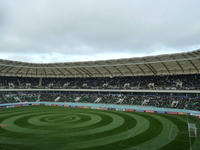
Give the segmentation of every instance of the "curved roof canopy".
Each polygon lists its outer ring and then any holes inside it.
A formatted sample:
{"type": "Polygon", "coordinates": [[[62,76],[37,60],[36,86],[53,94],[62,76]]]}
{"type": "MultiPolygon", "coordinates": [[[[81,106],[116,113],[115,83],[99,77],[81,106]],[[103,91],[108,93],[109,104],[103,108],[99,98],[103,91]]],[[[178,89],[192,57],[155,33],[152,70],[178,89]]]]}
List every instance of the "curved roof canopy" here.
{"type": "Polygon", "coordinates": [[[125,59],[120,59],[101,61],[72,62],[68,63],[58,63],[42,64],[30,63],[14,61],[4,60],[0,60],[0,76],[7,76],[30,77],[103,77],[126,76],[136,76],[157,75],[161,75],[184,74],[196,74],[200,72],[200,50],[184,53],[171,54],[154,56],[141,57],[125,59]]]}

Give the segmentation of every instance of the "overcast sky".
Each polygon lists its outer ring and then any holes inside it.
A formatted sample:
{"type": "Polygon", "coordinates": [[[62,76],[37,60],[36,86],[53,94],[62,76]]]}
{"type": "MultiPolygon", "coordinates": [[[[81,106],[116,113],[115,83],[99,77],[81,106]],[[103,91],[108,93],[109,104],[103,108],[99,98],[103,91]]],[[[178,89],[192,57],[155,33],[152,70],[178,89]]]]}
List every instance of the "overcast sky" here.
{"type": "Polygon", "coordinates": [[[0,59],[6,59],[30,62],[42,63],[57,62],[85,61],[122,58],[143,56],[188,51],[200,48],[200,0],[0,0],[0,59]]]}

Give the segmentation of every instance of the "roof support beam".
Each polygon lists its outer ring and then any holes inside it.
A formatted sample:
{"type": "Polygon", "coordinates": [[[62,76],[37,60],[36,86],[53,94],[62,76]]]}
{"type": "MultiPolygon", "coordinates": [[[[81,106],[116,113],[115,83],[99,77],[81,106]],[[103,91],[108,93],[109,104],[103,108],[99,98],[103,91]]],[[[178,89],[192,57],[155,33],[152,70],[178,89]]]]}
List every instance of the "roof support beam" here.
{"type": "MultiPolygon", "coordinates": [[[[94,75],[93,74],[89,69],[90,68],[94,69],[96,72],[96,68],[94,67],[84,67],[85,71],[89,74],[90,77],[94,75]]],[[[89,64],[90,66],[90,63],[86,63],[89,64]]]]}
{"type": "Polygon", "coordinates": [[[93,67],[93,68],[96,72],[102,76],[105,76],[96,68],[98,67],[93,67]]]}
{"type": "MultiPolygon", "coordinates": [[[[113,67],[116,71],[117,69],[117,73],[118,71],[122,77],[123,73],[118,69],[116,65],[110,64],[110,61],[108,61],[106,62],[112,66],[110,67],[113,67]]],[[[111,72],[109,69],[108,70],[111,72]]]]}
{"type": "Polygon", "coordinates": [[[96,65],[98,66],[93,66],[91,67],[94,68],[96,71],[97,72],[103,77],[105,75],[98,69],[100,66],[97,65],[99,65],[97,62],[94,62],[94,64],[98,64],[96,65]]]}
{"type": "Polygon", "coordinates": [[[47,77],[46,69],[44,68],[43,67],[45,77],[47,77]]]}
{"type": "Polygon", "coordinates": [[[196,55],[194,56],[199,56],[200,52],[200,50],[196,51],[191,52],[196,55]]]}
{"type": "MultiPolygon", "coordinates": [[[[16,75],[17,74],[24,68],[22,67],[20,68],[16,71],[16,75]]],[[[29,69],[29,68],[28,67],[28,69],[29,69]]]]}
{"type": "Polygon", "coordinates": [[[145,75],[146,74],[144,70],[137,64],[135,65],[140,69],[138,70],[142,70],[140,71],[145,75]]]}
{"type": "Polygon", "coordinates": [[[104,66],[103,65],[104,70],[105,70],[111,75],[109,76],[113,76],[112,72],[107,68],[104,66]]]}
{"type": "Polygon", "coordinates": [[[162,64],[169,74],[170,74],[170,71],[166,64],[164,62],[160,63],[162,64]]]}
{"type": "Polygon", "coordinates": [[[38,75],[38,71],[36,67],[36,77],[38,75]]]}
{"type": "Polygon", "coordinates": [[[174,55],[171,55],[171,56],[179,67],[182,71],[184,74],[184,69],[183,68],[179,62],[179,61],[176,60],[176,58],[174,58],[174,55]]]}
{"type": "Polygon", "coordinates": [[[123,74],[119,68],[116,67],[118,66],[114,66],[112,67],[116,69],[114,70],[117,70],[121,75],[122,77],[123,75],[123,74]]]}
{"type": "MultiPolygon", "coordinates": [[[[189,59],[188,61],[190,62],[190,63],[194,68],[197,72],[198,74],[199,72],[199,70],[195,64],[196,63],[191,62],[193,61],[189,59]]],[[[192,57],[196,57],[192,54],[194,53],[189,53],[187,54],[191,56],[192,57]]],[[[181,54],[185,57],[183,58],[188,58],[188,56],[184,54],[181,54]]]]}
{"type": "MultiPolygon", "coordinates": [[[[90,72],[87,68],[88,67],[84,67],[83,70],[88,73],[89,76],[92,76],[91,70],[90,72]]],[[[92,68],[93,68],[93,67],[92,66],[92,68]]]]}
{"type": "Polygon", "coordinates": [[[51,69],[51,70],[55,76],[57,76],[56,71],[55,73],[54,69],[51,69]]]}
{"type": "Polygon", "coordinates": [[[6,69],[7,68],[9,67],[6,66],[2,66],[4,67],[0,68],[0,71],[2,71],[6,69]]]}
{"type": "Polygon", "coordinates": [[[30,69],[31,68],[28,68],[25,74],[26,74],[26,77],[28,73],[30,69]]]}
{"type": "Polygon", "coordinates": [[[170,73],[171,73],[169,69],[165,63],[166,62],[162,62],[160,57],[157,56],[156,58],[160,61],[161,61],[161,63],[170,75],[170,73]]]}
{"type": "MultiPolygon", "coordinates": [[[[65,68],[62,68],[71,75],[74,76],[74,75],[69,69],[65,68]]],[[[59,70],[61,70],[60,68],[59,70]]]]}
{"type": "Polygon", "coordinates": [[[74,63],[78,66],[75,66],[84,73],[84,74],[89,76],[90,77],[91,77],[91,73],[86,69],[85,68],[87,67],[83,66],[79,66],[81,65],[78,63],[74,63]]]}
{"type": "Polygon", "coordinates": [[[82,67],[77,68],[79,69],[83,72],[90,77],[91,77],[91,73],[86,69],[85,70],[85,66],[84,68],[82,67]]]}
{"type": "Polygon", "coordinates": [[[152,72],[155,76],[155,73],[153,69],[147,64],[143,64],[152,72]]]}
{"type": "Polygon", "coordinates": [[[58,72],[59,72],[64,76],[65,76],[64,72],[63,72],[58,68],[56,68],[58,72]]]}
{"type": "Polygon", "coordinates": [[[150,64],[147,64],[148,67],[149,65],[149,67],[152,71],[155,76],[157,73],[156,69],[150,64]]]}
{"type": "Polygon", "coordinates": [[[128,69],[130,73],[134,76],[134,74],[130,67],[128,65],[124,65],[127,69],[127,71],[128,69]]]}
{"type": "Polygon", "coordinates": [[[198,74],[199,72],[199,70],[196,65],[191,61],[193,60],[188,60],[195,69],[197,72],[198,74]]]}
{"type": "Polygon", "coordinates": [[[11,67],[4,73],[10,73],[8,72],[14,68],[12,67],[11,67]]]}
{"type": "Polygon", "coordinates": [[[75,66],[73,69],[77,72],[83,77],[84,77],[84,75],[81,71],[83,70],[79,71],[79,68],[78,70],[75,66]]]}
{"type": "Polygon", "coordinates": [[[144,62],[147,62],[147,63],[144,63],[145,66],[150,70],[151,70],[151,71],[155,76],[157,73],[157,72],[153,66],[149,63],[148,63],[149,62],[145,60],[147,59],[143,58],[144,62]]]}
{"type": "Polygon", "coordinates": [[[144,64],[154,75],[158,73],[156,71],[151,64],[150,63],[149,64],[148,61],[144,58],[141,58],[145,61],[143,62],[148,62],[147,63],[144,63],[144,64]]]}
{"type": "Polygon", "coordinates": [[[175,61],[182,71],[184,74],[184,70],[180,63],[177,61],[175,61]]]}

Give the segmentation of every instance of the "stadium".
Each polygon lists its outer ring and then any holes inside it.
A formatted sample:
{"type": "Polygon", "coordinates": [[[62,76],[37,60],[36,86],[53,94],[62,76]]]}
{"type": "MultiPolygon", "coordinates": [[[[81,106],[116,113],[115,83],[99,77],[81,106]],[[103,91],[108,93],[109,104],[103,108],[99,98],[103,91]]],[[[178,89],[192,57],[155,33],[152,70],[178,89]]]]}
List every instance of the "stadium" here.
{"type": "Polygon", "coordinates": [[[7,150],[70,150],[170,150],[199,150],[200,142],[200,49],[190,52],[123,59],[117,59],[101,61],[92,61],[42,64],[6,60],[0,59],[0,150],[7,150]]]}
{"type": "Polygon", "coordinates": [[[0,0],[0,150],[200,150],[200,18],[200,0],[171,0],[165,1],[155,0],[58,0],[0,0]]]}

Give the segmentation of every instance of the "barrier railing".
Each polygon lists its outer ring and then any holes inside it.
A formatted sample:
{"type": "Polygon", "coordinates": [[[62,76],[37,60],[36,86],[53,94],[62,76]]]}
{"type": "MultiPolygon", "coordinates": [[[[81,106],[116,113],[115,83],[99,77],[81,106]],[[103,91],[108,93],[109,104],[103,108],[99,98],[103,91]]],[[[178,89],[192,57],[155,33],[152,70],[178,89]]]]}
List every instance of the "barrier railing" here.
{"type": "Polygon", "coordinates": [[[143,89],[144,90],[140,89],[136,90],[120,89],[0,89],[0,92],[36,92],[41,91],[58,92],[56,91],[63,92],[113,92],[120,93],[118,92],[123,93],[128,93],[132,92],[133,94],[134,92],[141,93],[145,93],[143,92],[148,93],[192,93],[197,94],[199,93],[200,95],[200,90],[153,90],[145,89],[147,90],[143,89]]]}
{"type": "Polygon", "coordinates": [[[85,103],[81,103],[63,102],[22,102],[20,103],[12,103],[0,104],[0,107],[8,108],[13,107],[19,107],[23,106],[38,105],[55,106],[59,106],[77,108],[86,108],[95,109],[112,110],[123,111],[142,112],[153,113],[170,114],[189,115],[198,116],[200,119],[200,111],[189,110],[185,109],[164,108],[163,108],[147,106],[128,105],[124,105],[108,104],[103,104],[85,103]]]}

